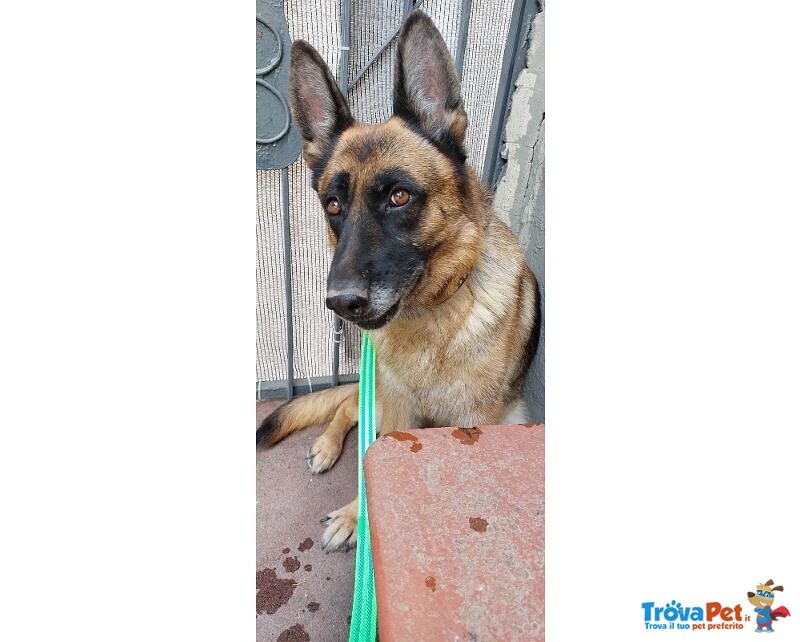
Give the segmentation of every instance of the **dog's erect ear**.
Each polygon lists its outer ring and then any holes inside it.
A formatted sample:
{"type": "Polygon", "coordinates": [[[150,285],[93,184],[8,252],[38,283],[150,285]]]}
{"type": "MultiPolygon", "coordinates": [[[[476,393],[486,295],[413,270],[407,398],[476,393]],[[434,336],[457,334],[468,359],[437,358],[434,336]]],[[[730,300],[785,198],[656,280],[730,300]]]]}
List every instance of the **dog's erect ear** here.
{"type": "Polygon", "coordinates": [[[415,10],[409,16],[400,34],[395,67],[394,92],[394,114],[415,120],[434,141],[447,144],[455,143],[459,149],[463,144],[467,123],[467,118],[460,92],[460,83],[453,60],[441,35],[430,18],[420,10],[415,10]]]}
{"type": "Polygon", "coordinates": [[[345,99],[342,95],[327,65],[318,52],[306,41],[298,40],[292,44],[290,72],[290,98],[293,117],[305,141],[304,156],[312,170],[328,146],[341,132],[352,124],[353,120],[345,99]]]}

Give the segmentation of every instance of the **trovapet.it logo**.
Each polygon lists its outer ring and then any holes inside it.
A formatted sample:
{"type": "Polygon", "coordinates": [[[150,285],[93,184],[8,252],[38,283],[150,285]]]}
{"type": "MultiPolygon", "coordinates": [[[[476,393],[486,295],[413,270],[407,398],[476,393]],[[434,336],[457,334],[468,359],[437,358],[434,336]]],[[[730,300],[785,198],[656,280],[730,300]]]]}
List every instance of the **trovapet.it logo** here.
{"type": "Polygon", "coordinates": [[[707,602],[703,605],[691,605],[685,606],[674,600],[658,607],[654,602],[645,602],[641,605],[643,610],[645,629],[687,629],[691,630],[730,629],[744,629],[744,622],[751,620],[750,615],[742,614],[743,605],[726,606],[719,602],[707,602]]]}
{"type": "Polygon", "coordinates": [[[700,604],[685,605],[675,600],[666,603],[662,606],[652,602],[641,603],[645,629],[713,630],[748,629],[758,632],[774,632],[773,624],[777,620],[791,615],[788,609],[784,606],[773,608],[775,593],[784,591],[783,585],[775,585],[771,579],[764,583],[756,584],[756,591],[747,591],[747,600],[753,608],[755,619],[749,612],[751,607],[744,607],[740,604],[727,604],[717,601],[711,601],[700,604]]]}

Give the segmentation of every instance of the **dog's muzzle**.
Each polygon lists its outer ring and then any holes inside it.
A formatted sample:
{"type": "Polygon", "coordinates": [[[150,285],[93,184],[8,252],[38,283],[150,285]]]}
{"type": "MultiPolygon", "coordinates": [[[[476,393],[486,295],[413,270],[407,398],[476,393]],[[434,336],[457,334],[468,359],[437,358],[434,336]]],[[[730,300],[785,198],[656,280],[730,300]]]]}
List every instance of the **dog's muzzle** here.
{"type": "Polygon", "coordinates": [[[345,290],[329,291],[326,300],[326,306],[341,317],[350,321],[364,329],[375,329],[381,327],[393,318],[399,307],[399,300],[387,309],[376,310],[371,303],[367,291],[351,289],[345,290]]]}

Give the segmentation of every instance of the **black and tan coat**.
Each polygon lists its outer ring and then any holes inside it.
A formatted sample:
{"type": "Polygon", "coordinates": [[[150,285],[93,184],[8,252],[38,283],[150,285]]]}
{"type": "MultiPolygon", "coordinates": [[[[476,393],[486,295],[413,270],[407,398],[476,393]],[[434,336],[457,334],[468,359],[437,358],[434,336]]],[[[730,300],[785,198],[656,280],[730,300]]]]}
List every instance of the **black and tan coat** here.
{"type": "MultiPolygon", "coordinates": [[[[412,13],[400,34],[395,71],[394,116],[378,126],[355,122],[326,64],[311,46],[299,40],[292,47],[291,82],[292,112],[305,140],[304,154],[326,217],[333,257],[328,278],[326,303],[334,312],[370,331],[375,345],[379,430],[521,422],[527,420],[521,387],[538,339],[538,285],[511,230],[494,215],[489,192],[466,162],[464,143],[467,121],[455,67],[441,35],[424,12],[412,13]]],[[[357,385],[347,385],[301,397],[277,409],[257,430],[257,443],[268,447],[299,428],[315,423],[331,422],[308,453],[312,473],[325,472],[338,459],[344,438],[357,419],[357,385]]],[[[356,501],[329,514],[322,542],[327,550],[351,547],[356,537],[357,506],[356,501]]]]}

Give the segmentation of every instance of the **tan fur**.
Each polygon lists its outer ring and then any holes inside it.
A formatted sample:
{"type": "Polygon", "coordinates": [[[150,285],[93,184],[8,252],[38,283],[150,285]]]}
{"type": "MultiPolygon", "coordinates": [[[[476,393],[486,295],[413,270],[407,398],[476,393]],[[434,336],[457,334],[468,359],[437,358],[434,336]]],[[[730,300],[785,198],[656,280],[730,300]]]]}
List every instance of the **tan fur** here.
{"type": "Polygon", "coordinates": [[[309,465],[313,473],[319,473],[329,469],[339,457],[345,437],[351,428],[357,423],[358,413],[358,396],[357,391],[345,399],[336,410],[335,415],[323,434],[315,441],[309,452],[309,465]]]}
{"type": "MultiPolygon", "coordinates": [[[[264,445],[271,446],[277,443],[293,432],[310,425],[331,421],[341,405],[353,397],[357,404],[358,384],[350,384],[320,391],[298,398],[281,407],[278,412],[280,412],[280,424],[278,430],[269,436],[264,445]]],[[[342,429],[334,425],[333,432],[337,434],[342,429]]]]}
{"type": "Polygon", "coordinates": [[[357,537],[358,507],[358,500],[354,499],[347,505],[327,515],[322,522],[327,525],[322,537],[322,547],[327,552],[334,550],[348,550],[355,545],[357,537]]]}
{"type": "Polygon", "coordinates": [[[485,236],[482,240],[478,257],[467,280],[450,298],[433,307],[420,306],[403,310],[389,325],[372,332],[377,354],[377,393],[384,415],[380,429],[382,433],[390,430],[438,425],[469,425],[497,423],[519,401],[520,391],[513,386],[522,373],[527,340],[534,322],[535,299],[533,275],[525,264],[521,249],[508,228],[488,212],[485,236]],[[402,418],[403,424],[394,424],[396,415],[402,418]]]}

